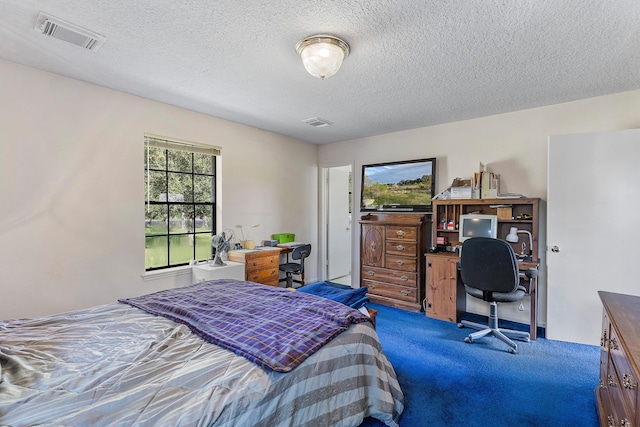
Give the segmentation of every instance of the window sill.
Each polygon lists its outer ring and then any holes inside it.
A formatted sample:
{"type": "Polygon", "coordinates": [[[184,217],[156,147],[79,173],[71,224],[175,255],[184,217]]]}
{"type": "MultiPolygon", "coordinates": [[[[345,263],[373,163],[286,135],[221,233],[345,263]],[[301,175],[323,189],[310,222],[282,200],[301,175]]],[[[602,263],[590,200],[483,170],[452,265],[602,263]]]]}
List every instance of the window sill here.
{"type": "Polygon", "coordinates": [[[191,266],[183,266],[179,267],[169,268],[163,270],[149,271],[146,272],[141,276],[144,282],[148,281],[176,277],[184,275],[191,275],[191,266]]]}

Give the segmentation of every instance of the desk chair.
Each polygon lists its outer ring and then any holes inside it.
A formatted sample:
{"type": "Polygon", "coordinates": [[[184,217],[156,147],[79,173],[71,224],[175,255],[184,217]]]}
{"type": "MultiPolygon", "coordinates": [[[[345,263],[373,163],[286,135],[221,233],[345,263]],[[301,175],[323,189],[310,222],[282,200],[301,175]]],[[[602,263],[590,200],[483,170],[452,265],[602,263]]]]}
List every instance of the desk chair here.
{"type": "MultiPolygon", "coordinates": [[[[492,335],[509,345],[509,353],[517,353],[517,345],[510,338],[522,340],[527,342],[531,339],[528,332],[515,331],[498,327],[498,302],[515,302],[521,300],[525,294],[525,288],[520,285],[518,262],[515,254],[510,244],[502,240],[482,237],[467,239],[463,244],[460,262],[460,274],[467,293],[472,296],[481,299],[490,303],[489,326],[463,320],[458,326],[479,330],[465,337],[465,342],[470,343],[486,336],[492,335]]],[[[531,269],[525,273],[530,278],[537,276],[537,270],[531,269]]]]}
{"type": "Polygon", "coordinates": [[[304,259],[309,256],[311,252],[311,244],[303,244],[305,245],[296,246],[292,251],[290,256],[292,260],[299,260],[299,263],[293,262],[289,262],[279,265],[279,270],[285,272],[287,278],[279,280],[281,281],[286,280],[286,287],[293,287],[293,281],[302,285],[300,286],[305,286],[304,277],[304,259]],[[293,274],[301,276],[300,280],[293,279],[293,274]]]}

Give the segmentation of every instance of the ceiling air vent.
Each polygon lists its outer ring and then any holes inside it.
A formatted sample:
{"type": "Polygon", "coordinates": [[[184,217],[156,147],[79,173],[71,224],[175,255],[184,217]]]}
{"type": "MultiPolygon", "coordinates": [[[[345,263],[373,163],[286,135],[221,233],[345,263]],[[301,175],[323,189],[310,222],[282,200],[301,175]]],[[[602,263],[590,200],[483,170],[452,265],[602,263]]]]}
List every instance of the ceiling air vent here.
{"type": "Polygon", "coordinates": [[[78,26],[47,14],[40,12],[37,19],[35,29],[39,31],[43,34],[90,50],[95,51],[99,48],[106,39],[106,37],[78,26]]]}
{"type": "Polygon", "coordinates": [[[333,123],[325,119],[324,119],[317,117],[306,119],[301,121],[311,126],[319,128],[322,127],[326,127],[332,125],[333,123]]]}

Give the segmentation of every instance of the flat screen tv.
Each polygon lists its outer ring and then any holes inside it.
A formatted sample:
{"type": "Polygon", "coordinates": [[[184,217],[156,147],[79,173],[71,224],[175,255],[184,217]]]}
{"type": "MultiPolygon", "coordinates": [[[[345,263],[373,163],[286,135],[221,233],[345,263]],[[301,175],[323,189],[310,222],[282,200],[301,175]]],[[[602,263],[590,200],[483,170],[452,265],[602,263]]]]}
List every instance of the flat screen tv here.
{"type": "Polygon", "coordinates": [[[431,204],[432,198],[435,194],[436,158],[422,159],[362,165],[361,211],[397,211],[420,212],[431,212],[432,208],[431,204]]]}

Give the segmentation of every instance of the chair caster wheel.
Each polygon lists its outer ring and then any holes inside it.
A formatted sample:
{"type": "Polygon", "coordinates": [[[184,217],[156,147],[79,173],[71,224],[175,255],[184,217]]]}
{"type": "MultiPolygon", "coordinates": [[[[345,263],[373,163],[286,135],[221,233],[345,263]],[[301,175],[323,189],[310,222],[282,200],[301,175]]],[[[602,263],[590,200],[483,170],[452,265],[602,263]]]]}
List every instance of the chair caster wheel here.
{"type": "Polygon", "coordinates": [[[464,340],[465,343],[471,343],[472,341],[469,337],[465,337],[464,340]]]}

